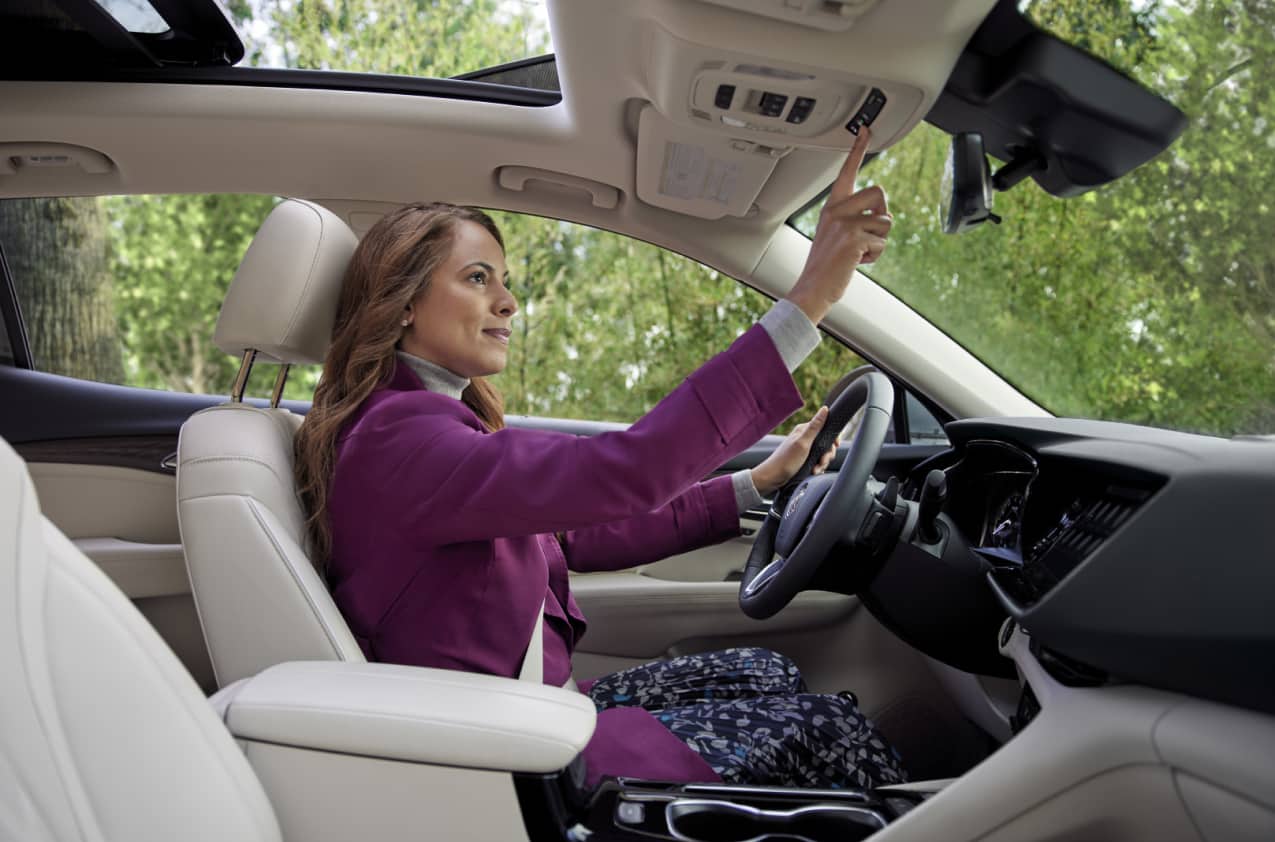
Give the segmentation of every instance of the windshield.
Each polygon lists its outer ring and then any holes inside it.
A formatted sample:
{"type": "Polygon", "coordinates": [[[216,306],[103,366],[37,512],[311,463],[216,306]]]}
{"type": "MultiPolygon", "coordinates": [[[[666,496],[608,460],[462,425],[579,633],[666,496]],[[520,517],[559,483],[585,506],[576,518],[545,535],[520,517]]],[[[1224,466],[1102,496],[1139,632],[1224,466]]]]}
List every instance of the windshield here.
{"type": "MultiPolygon", "coordinates": [[[[1117,182],[1074,199],[1056,200],[1029,180],[995,197],[995,211],[1005,219],[956,236],[940,233],[940,188],[949,137],[926,123],[875,160],[864,175],[885,187],[895,222],[888,251],[867,273],[1055,414],[1123,421],[1218,434],[1275,433],[1275,122],[1275,5],[1265,2],[1205,3],[1095,2],[1033,4],[1025,10],[1036,23],[1108,61],[1187,113],[1190,127],[1165,153],[1117,182]]],[[[798,228],[812,235],[818,206],[797,219],[798,228]]]]}
{"type": "Polygon", "coordinates": [[[445,78],[552,52],[544,0],[271,0],[227,0],[226,7],[247,50],[240,66],[364,72],[436,78],[445,78]]]}

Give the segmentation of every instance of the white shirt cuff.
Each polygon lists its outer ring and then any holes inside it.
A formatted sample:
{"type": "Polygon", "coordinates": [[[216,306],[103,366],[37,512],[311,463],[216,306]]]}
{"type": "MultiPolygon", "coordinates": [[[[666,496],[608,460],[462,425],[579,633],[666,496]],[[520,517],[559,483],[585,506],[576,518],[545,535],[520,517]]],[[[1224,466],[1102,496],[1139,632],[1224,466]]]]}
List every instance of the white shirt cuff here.
{"type": "Polygon", "coordinates": [[[751,470],[746,469],[735,472],[731,475],[732,485],[734,490],[738,512],[741,514],[750,509],[761,507],[765,500],[757,489],[751,476],[751,470]]]}
{"type": "Polygon", "coordinates": [[[821,333],[801,309],[786,299],[780,299],[758,320],[774,343],[789,372],[793,372],[813,351],[821,340],[821,333]]]}

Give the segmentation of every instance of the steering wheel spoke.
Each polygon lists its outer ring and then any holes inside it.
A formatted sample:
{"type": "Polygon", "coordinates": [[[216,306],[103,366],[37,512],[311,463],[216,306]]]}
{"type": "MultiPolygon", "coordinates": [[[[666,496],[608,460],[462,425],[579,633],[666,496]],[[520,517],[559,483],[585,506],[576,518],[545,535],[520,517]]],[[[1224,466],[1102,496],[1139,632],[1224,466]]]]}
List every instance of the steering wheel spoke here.
{"type": "Polygon", "coordinates": [[[879,546],[878,541],[856,541],[870,515],[876,513],[868,483],[890,426],[894,387],[884,375],[872,369],[849,381],[831,403],[828,420],[813,446],[805,464],[778,496],[756,536],[741,582],[739,600],[743,612],[760,620],[777,613],[806,586],[835,547],[849,557],[849,563],[866,563],[879,546]],[[852,418],[861,411],[861,419],[850,441],[844,463],[837,473],[812,476],[813,467],[852,418]]]}

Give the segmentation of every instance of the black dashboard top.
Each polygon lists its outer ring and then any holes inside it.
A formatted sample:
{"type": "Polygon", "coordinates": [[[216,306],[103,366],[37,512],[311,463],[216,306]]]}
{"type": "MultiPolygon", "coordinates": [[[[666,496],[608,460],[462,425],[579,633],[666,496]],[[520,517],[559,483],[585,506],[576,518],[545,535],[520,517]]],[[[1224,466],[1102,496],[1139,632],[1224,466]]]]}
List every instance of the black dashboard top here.
{"type": "Polygon", "coordinates": [[[1275,441],[1257,438],[1224,439],[1108,422],[1052,419],[969,419],[945,427],[953,444],[946,466],[953,487],[949,511],[973,547],[991,563],[990,583],[1004,607],[1041,646],[1121,679],[1275,713],[1275,441]]]}

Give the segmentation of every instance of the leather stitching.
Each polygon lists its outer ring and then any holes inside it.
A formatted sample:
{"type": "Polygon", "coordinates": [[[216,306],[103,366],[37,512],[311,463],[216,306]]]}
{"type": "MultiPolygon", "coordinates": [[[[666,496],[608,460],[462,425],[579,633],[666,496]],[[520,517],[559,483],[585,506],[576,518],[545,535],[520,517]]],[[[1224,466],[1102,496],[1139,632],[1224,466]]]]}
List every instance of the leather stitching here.
{"type": "Polygon", "coordinates": [[[272,531],[265,522],[254,500],[244,498],[245,503],[275,550],[278,557],[300,591],[310,609],[333,649],[337,659],[343,661],[348,659],[337,642],[328,624],[324,619],[308,590],[288,560],[286,554],[275,538],[272,531]]]}
{"type": "Polygon", "coordinates": [[[187,467],[198,464],[222,462],[246,462],[258,465],[267,469],[281,482],[287,484],[283,477],[281,477],[271,464],[264,460],[255,457],[239,456],[206,456],[183,460],[181,465],[187,467]]]}

